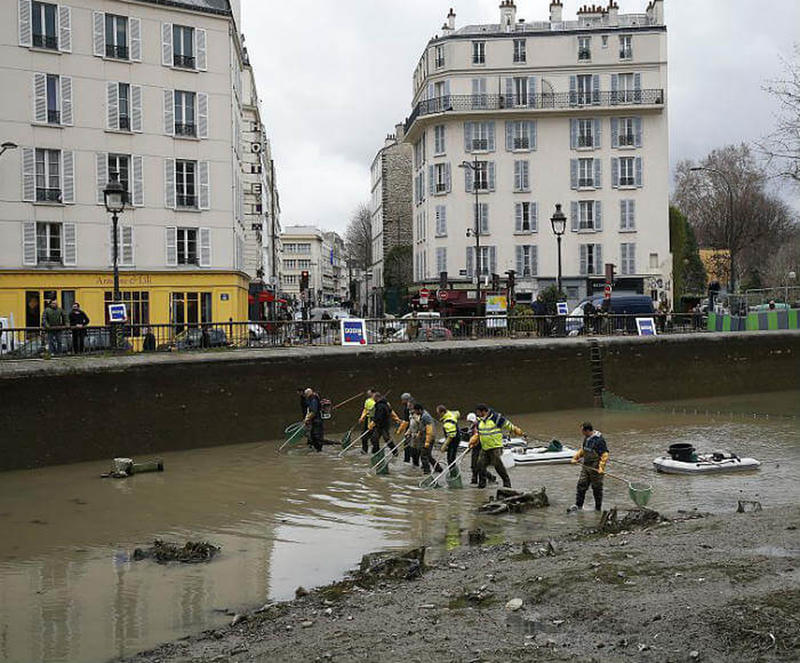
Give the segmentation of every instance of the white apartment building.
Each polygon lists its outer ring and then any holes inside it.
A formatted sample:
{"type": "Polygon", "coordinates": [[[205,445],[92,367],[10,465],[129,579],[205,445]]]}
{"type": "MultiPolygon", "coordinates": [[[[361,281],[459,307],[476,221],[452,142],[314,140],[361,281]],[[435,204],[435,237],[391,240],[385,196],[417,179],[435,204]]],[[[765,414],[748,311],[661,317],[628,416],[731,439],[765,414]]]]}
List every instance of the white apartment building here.
{"type": "Polygon", "coordinates": [[[530,22],[518,18],[514,0],[501,0],[499,23],[456,28],[452,9],[439,35],[429,41],[413,75],[413,111],[406,123],[405,140],[414,148],[414,275],[416,283],[435,285],[444,271],[450,281],[470,283],[477,272],[484,277],[514,269],[521,302],[556,281],[558,253],[549,218],[560,203],[568,219],[562,254],[564,287],[572,301],[602,289],[605,263],[615,264],[617,290],[636,291],[671,299],[671,262],[668,215],[669,169],[667,110],[667,45],[663,0],[651,0],[645,13],[621,14],[614,0],[607,7],[583,6],[575,20],[563,21],[561,0],[551,1],[549,20],[530,22]],[[479,228],[480,252],[476,255],[475,227],[479,228]]]}
{"type": "Polygon", "coordinates": [[[343,270],[342,259],[335,254],[343,248],[343,242],[336,233],[329,232],[325,233],[315,226],[302,226],[298,225],[285,227],[280,237],[281,283],[281,291],[286,298],[299,302],[304,301],[310,306],[328,306],[341,301],[343,270]],[[301,295],[301,281],[303,272],[308,272],[308,287],[305,301],[301,295]]]}
{"type": "Polygon", "coordinates": [[[102,324],[111,294],[112,238],[110,218],[103,205],[103,189],[113,172],[128,190],[129,203],[120,217],[119,258],[121,289],[132,322],[186,324],[213,320],[246,319],[249,280],[245,263],[245,237],[250,228],[245,215],[242,172],[248,152],[242,147],[243,61],[238,0],[71,0],[66,4],[28,0],[14,0],[0,29],[0,70],[6,93],[0,101],[0,139],[18,144],[0,159],[0,314],[13,314],[17,325],[36,326],[45,300],[57,297],[65,308],[78,299],[94,324],[102,324]]]}

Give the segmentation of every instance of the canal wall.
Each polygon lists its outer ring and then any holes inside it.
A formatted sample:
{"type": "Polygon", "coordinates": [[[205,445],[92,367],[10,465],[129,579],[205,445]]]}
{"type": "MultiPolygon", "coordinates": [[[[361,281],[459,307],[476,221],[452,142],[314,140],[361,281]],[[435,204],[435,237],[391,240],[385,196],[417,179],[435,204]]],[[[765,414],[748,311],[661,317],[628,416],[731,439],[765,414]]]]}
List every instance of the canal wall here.
{"type": "MultiPolygon", "coordinates": [[[[0,471],[124,456],[140,457],[168,451],[281,438],[284,426],[300,418],[297,387],[312,385],[335,403],[371,386],[390,393],[389,399],[397,404],[402,391],[409,391],[431,410],[440,402],[464,411],[485,400],[507,414],[589,407],[596,403],[589,338],[465,341],[352,348],[293,348],[262,350],[0,362],[0,471]]],[[[800,389],[800,332],[711,333],[650,338],[618,337],[596,339],[605,387],[621,397],[642,402],[783,390],[800,389]]],[[[359,398],[339,410],[328,428],[340,432],[358,417],[359,398]]]]}

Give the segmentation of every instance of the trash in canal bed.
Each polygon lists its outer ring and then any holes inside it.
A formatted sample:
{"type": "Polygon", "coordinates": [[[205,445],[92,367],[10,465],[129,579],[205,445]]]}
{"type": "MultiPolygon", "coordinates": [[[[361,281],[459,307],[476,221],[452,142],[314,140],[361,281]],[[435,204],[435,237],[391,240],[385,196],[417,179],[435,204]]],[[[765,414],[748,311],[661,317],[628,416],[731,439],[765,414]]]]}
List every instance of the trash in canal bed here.
{"type": "Polygon", "coordinates": [[[222,548],[207,542],[188,542],[183,546],[166,542],[159,540],[155,540],[153,546],[149,548],[136,548],[130,558],[134,561],[139,561],[145,559],[152,559],[158,563],[165,564],[174,561],[185,563],[200,563],[210,561],[222,548]]]}
{"type": "Polygon", "coordinates": [[[152,472],[160,472],[164,471],[164,465],[161,459],[150,460],[137,463],[131,458],[118,457],[113,459],[113,466],[112,471],[101,475],[101,478],[114,478],[119,479],[128,477],[137,474],[152,472]]]}

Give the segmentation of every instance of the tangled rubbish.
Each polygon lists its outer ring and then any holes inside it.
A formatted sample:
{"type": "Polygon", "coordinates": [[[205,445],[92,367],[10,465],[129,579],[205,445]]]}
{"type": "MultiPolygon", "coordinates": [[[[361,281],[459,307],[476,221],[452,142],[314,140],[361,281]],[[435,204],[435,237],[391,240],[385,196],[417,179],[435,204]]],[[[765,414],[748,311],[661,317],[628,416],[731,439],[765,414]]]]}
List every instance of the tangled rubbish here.
{"type": "Polygon", "coordinates": [[[643,509],[629,510],[624,517],[620,518],[617,507],[603,513],[599,527],[600,532],[608,534],[615,534],[624,531],[629,531],[635,529],[642,529],[659,523],[664,519],[659,513],[650,509],[643,509]]]}
{"type": "Polygon", "coordinates": [[[480,507],[480,512],[494,515],[511,512],[516,513],[536,508],[543,508],[549,506],[549,501],[544,486],[540,491],[534,493],[517,491],[507,488],[501,488],[497,490],[496,497],[480,507]]]}
{"type": "Polygon", "coordinates": [[[425,547],[421,547],[407,551],[400,555],[393,553],[375,553],[363,555],[357,577],[361,579],[390,578],[408,580],[420,577],[424,569],[425,547]]]}
{"type": "Polygon", "coordinates": [[[132,556],[132,561],[139,561],[145,559],[152,559],[160,564],[164,564],[175,561],[183,563],[200,563],[210,561],[222,548],[206,542],[194,542],[190,541],[181,547],[177,545],[159,540],[155,540],[153,546],[145,549],[139,548],[135,549],[132,556]]]}

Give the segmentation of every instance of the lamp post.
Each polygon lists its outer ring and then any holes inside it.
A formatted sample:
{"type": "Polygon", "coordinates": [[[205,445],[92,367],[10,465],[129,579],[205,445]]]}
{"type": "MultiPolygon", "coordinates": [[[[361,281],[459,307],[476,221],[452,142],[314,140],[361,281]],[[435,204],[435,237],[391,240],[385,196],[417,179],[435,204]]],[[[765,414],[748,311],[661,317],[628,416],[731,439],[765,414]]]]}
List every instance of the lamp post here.
{"type": "Polygon", "coordinates": [[[726,186],[728,192],[729,202],[728,221],[725,228],[725,239],[729,253],[729,284],[730,294],[735,293],[735,259],[733,247],[734,219],[734,201],[733,188],[726,174],[715,168],[698,166],[690,168],[690,172],[697,172],[704,171],[715,174],[722,178],[726,186]]]}
{"type": "MultiPolygon", "coordinates": [[[[118,180],[118,173],[112,170],[110,179],[103,191],[105,208],[112,216],[113,235],[112,239],[113,247],[113,303],[118,304],[121,300],[119,284],[118,253],[119,249],[118,232],[118,215],[124,211],[126,192],[124,187],[118,180]]],[[[120,346],[120,325],[112,323],[114,332],[112,341],[115,349],[120,346]]]]}
{"type": "Polygon", "coordinates": [[[477,291],[478,313],[480,313],[481,301],[481,285],[480,281],[482,269],[480,249],[481,221],[479,207],[479,192],[478,179],[477,175],[480,169],[480,163],[476,155],[472,163],[465,161],[458,165],[460,168],[469,169],[473,172],[473,190],[475,195],[474,212],[474,226],[467,229],[466,234],[467,237],[475,236],[475,267],[477,291]]]}
{"type": "Polygon", "coordinates": [[[558,261],[557,284],[558,294],[560,297],[562,285],[562,269],[561,248],[562,238],[566,229],[567,218],[562,211],[562,204],[556,204],[554,213],[550,220],[552,229],[557,238],[558,256],[558,261]]]}
{"type": "Polygon", "coordinates": [[[19,146],[15,143],[10,141],[4,141],[0,146],[0,157],[5,151],[15,149],[19,146]]]}

